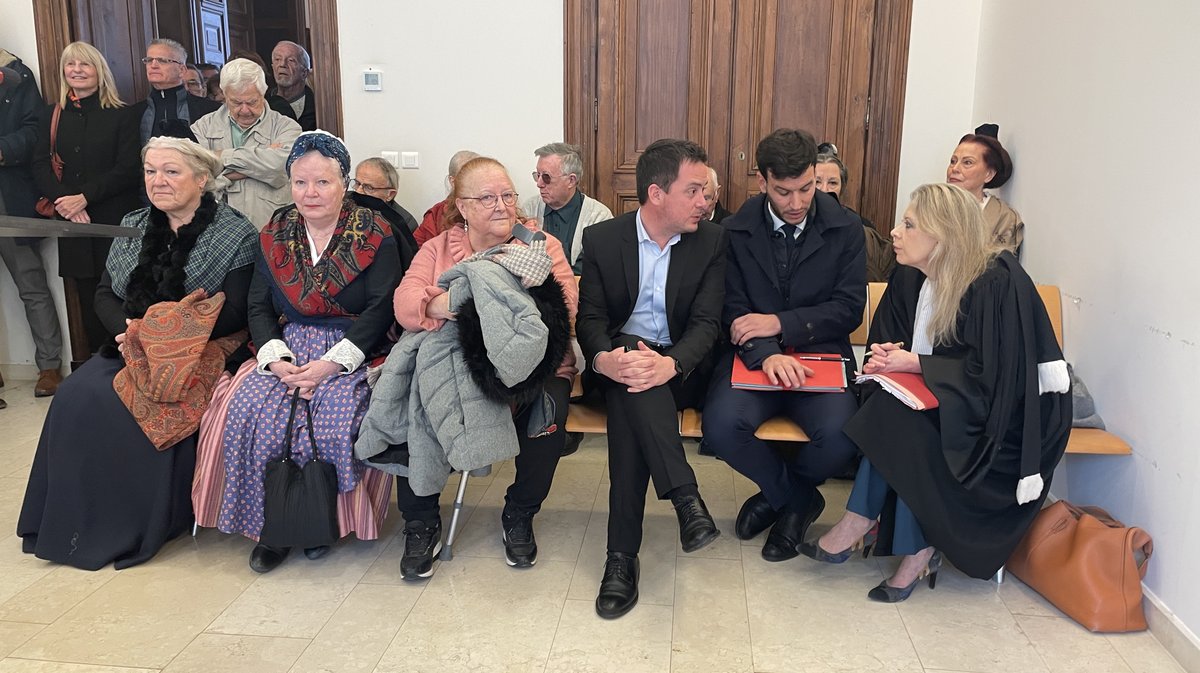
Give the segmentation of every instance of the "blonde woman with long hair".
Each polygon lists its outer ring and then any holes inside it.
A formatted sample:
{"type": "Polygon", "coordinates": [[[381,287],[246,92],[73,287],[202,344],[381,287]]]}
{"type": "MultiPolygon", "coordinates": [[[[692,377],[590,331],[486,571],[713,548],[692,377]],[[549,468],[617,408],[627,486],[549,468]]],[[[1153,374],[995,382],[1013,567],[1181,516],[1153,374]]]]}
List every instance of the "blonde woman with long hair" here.
{"type": "Polygon", "coordinates": [[[872,321],[864,374],[919,373],[939,403],[936,409],[916,412],[874,383],[865,383],[862,407],[843,429],[865,454],[842,519],[819,539],[801,544],[800,552],[821,562],[844,563],[861,541],[878,554],[903,556],[895,573],[868,593],[870,599],[883,602],[904,601],[926,574],[933,588],[943,556],[972,578],[989,578],[1002,566],[1023,535],[1047,495],[1051,476],[1066,447],[1071,421],[1069,377],[1048,317],[1035,287],[1014,256],[991,240],[976,200],[964,189],[943,183],[920,186],[892,235],[898,265],[872,321]]]}
{"type": "MultiPolygon", "coordinates": [[[[119,225],[126,214],[140,207],[141,171],[140,144],[137,121],[118,95],[112,73],[103,55],[87,42],[73,42],[63,50],[60,60],[61,81],[57,101],[43,113],[32,165],[32,171],[38,192],[51,204],[57,217],[74,222],[119,225]],[[54,167],[61,160],[61,173],[54,167]]],[[[107,258],[112,239],[103,237],[59,238],[59,275],[75,286],[83,308],[83,320],[90,350],[94,352],[111,338],[96,315],[92,300],[107,258]]],[[[89,353],[75,353],[75,360],[86,360],[89,353]]]]}

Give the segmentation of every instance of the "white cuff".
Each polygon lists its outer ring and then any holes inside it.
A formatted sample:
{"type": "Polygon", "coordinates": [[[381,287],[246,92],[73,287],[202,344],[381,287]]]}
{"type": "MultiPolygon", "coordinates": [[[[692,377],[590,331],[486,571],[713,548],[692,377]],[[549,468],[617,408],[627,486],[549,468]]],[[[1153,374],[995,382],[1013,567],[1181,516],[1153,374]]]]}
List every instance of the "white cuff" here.
{"type": "Polygon", "coordinates": [[[260,347],[256,355],[257,365],[257,372],[260,374],[267,374],[271,373],[268,368],[269,364],[282,360],[294,362],[295,357],[283,340],[277,339],[272,339],[260,347]]]}
{"type": "Polygon", "coordinates": [[[1040,496],[1044,487],[1044,482],[1040,474],[1033,474],[1023,478],[1018,482],[1016,492],[1016,498],[1019,506],[1035,500],[1040,496]]]}
{"type": "Polygon", "coordinates": [[[1070,389],[1070,377],[1065,360],[1058,360],[1054,361],[1038,363],[1039,394],[1054,393],[1067,393],[1070,389]]]}
{"type": "Polygon", "coordinates": [[[329,361],[340,365],[345,368],[343,374],[353,372],[362,364],[365,359],[365,354],[349,340],[343,338],[326,352],[320,359],[324,361],[329,361]]]}

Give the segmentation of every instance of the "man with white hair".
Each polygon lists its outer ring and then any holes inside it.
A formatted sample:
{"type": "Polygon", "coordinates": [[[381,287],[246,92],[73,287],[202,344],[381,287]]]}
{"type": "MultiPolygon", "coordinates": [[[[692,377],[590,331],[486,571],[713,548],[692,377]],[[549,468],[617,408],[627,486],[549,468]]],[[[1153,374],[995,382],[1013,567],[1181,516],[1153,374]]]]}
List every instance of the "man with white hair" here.
{"type": "Polygon", "coordinates": [[[293,117],[299,124],[303,131],[311,131],[317,129],[317,124],[314,92],[306,83],[312,67],[311,57],[305,48],[296,42],[284,40],[277,43],[272,52],[271,65],[276,83],[276,88],[271,91],[267,98],[278,98],[285,102],[294,113],[293,117]]]}
{"type": "Polygon", "coordinates": [[[538,196],[527,199],[523,204],[524,213],[538,220],[543,230],[557,238],[562,244],[566,256],[576,274],[581,272],[580,253],[582,249],[583,229],[592,224],[613,218],[610,209],[596,200],[583,194],[579,189],[579,183],[583,176],[583,166],[580,147],[562,142],[553,142],[538,148],[533,152],[538,157],[533,177],[539,191],[538,196]]]}
{"type": "Polygon", "coordinates": [[[720,196],[721,186],[716,171],[710,166],[708,169],[709,180],[704,189],[704,194],[707,207],[705,218],[716,223],[720,223],[732,213],[724,208],[720,202],[720,196]]]}
{"type": "Polygon", "coordinates": [[[147,80],[151,87],[149,98],[137,104],[133,113],[141,118],[140,133],[143,146],[152,137],[160,135],[165,123],[177,118],[190,123],[218,109],[220,104],[202,97],[189,94],[184,85],[184,73],[186,69],[187,51],[180,43],[170,39],[161,38],[151,41],[142,60],[145,65],[147,80]]]}
{"type": "Polygon", "coordinates": [[[292,202],[291,190],[285,170],[285,164],[293,143],[302,131],[297,122],[269,109],[265,97],[267,89],[263,68],[248,59],[234,59],[223,67],[219,76],[225,106],[202,118],[190,127],[200,144],[218,154],[224,166],[223,174],[216,179],[216,195],[241,212],[259,229],[266,225],[276,210],[292,202]]]}

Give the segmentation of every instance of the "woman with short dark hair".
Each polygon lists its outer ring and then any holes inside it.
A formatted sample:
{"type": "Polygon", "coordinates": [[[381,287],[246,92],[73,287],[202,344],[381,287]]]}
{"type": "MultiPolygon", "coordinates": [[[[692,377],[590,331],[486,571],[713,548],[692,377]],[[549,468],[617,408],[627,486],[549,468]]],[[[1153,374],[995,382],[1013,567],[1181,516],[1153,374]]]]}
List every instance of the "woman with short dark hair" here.
{"type": "Polygon", "coordinates": [[[1012,175],[1013,164],[1009,154],[998,140],[998,126],[994,124],[984,124],[977,128],[974,133],[963,135],[949,161],[947,169],[947,183],[961,187],[975,197],[982,210],[986,228],[996,244],[1018,256],[1022,245],[1025,225],[1019,213],[993,194],[986,193],[984,189],[995,189],[1005,185],[1012,175]]]}

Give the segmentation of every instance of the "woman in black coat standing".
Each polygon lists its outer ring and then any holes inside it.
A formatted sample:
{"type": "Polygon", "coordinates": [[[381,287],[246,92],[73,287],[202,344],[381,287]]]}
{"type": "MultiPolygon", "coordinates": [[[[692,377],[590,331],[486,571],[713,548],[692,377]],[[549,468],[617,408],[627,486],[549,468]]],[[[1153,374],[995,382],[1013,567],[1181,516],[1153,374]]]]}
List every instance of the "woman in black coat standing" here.
{"type": "MultiPolygon", "coordinates": [[[[102,54],[87,42],[73,42],[64,49],[60,61],[61,78],[59,102],[48,109],[40,123],[32,170],[38,192],[53,204],[57,216],[73,222],[118,225],[126,214],[141,207],[139,186],[141,169],[138,122],[118,96],[113,76],[102,54]],[[54,169],[54,154],[62,161],[61,180],[54,169]]],[[[92,306],[98,282],[108,256],[111,239],[103,237],[59,238],[59,275],[75,287],[81,302],[89,353],[73,353],[73,360],[82,360],[111,339],[92,306]]]]}

